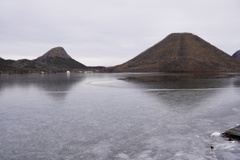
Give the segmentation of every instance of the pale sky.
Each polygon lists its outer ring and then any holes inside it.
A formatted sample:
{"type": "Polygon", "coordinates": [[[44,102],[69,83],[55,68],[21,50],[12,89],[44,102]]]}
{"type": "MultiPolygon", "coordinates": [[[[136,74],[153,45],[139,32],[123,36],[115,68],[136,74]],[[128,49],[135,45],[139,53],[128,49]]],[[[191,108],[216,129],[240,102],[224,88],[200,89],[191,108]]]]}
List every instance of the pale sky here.
{"type": "Polygon", "coordinates": [[[240,49],[240,23],[239,19],[240,15],[240,0],[137,0],[0,0],[0,57],[7,59],[34,59],[42,55],[52,48],[59,46],[64,47],[67,52],[71,57],[88,66],[111,66],[120,64],[134,57],[172,33],[181,32],[189,32],[197,35],[230,55],[240,49]]]}

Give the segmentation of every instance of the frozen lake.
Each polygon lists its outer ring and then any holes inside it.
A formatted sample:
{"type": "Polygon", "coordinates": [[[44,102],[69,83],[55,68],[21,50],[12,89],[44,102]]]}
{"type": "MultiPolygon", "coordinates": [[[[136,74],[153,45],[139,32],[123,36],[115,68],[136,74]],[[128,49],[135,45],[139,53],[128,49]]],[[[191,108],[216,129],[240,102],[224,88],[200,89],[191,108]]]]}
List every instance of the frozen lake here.
{"type": "Polygon", "coordinates": [[[240,142],[230,142],[217,135],[240,123],[240,75],[234,74],[203,75],[151,73],[136,73],[102,74],[82,74],[18,75],[0,75],[0,160],[128,160],[218,160],[240,160],[240,142]],[[214,145],[213,151],[209,148],[214,145]]]}

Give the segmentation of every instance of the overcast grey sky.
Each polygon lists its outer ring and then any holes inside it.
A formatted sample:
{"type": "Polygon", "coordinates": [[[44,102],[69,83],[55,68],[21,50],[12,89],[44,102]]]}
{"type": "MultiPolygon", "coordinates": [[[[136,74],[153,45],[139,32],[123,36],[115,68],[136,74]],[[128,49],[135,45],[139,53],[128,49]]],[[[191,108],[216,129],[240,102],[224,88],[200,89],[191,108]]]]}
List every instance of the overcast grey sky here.
{"type": "Polygon", "coordinates": [[[44,54],[53,47],[62,46],[71,57],[88,66],[94,66],[98,65],[109,66],[120,64],[136,56],[143,51],[165,38],[168,34],[176,32],[190,32],[199,36],[227,53],[231,55],[236,51],[240,49],[240,23],[239,19],[240,15],[240,0],[200,0],[196,1],[192,0],[0,0],[0,57],[7,59],[34,59],[44,54]]]}

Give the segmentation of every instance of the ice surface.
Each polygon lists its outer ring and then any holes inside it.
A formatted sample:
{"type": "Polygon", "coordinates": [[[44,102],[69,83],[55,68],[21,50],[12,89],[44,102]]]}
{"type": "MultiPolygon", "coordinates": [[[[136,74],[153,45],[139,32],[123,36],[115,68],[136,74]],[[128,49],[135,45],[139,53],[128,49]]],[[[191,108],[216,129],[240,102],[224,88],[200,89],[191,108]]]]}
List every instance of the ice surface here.
{"type": "Polygon", "coordinates": [[[58,160],[62,159],[67,160],[175,160],[182,159],[186,160],[199,159],[207,160],[240,159],[240,146],[238,142],[230,142],[218,135],[223,132],[239,124],[239,116],[240,112],[239,105],[240,101],[239,97],[240,93],[239,85],[240,79],[239,75],[216,76],[195,76],[167,74],[154,74],[150,76],[165,76],[157,78],[158,82],[127,81],[117,80],[121,77],[136,76],[147,76],[151,74],[122,74],[71,74],[71,76],[64,75],[16,75],[0,77],[0,160],[16,159],[21,160],[44,159],[58,160]]]}

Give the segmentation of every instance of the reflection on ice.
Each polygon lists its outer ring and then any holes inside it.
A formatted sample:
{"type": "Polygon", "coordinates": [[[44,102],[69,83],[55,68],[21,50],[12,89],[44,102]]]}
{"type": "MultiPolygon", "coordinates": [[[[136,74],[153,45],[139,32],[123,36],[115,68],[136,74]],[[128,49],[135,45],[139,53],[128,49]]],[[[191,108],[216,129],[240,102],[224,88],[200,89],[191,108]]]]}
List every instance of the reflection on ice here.
{"type": "Polygon", "coordinates": [[[161,74],[143,75],[139,74],[135,75],[128,75],[124,78],[120,78],[131,82],[138,82],[139,85],[146,86],[149,88],[156,89],[203,89],[224,88],[232,84],[231,79],[237,75],[227,74],[173,74],[167,73],[163,74],[159,73],[161,74]]]}
{"type": "Polygon", "coordinates": [[[17,88],[20,87],[25,91],[30,89],[36,91],[43,91],[54,98],[58,98],[58,100],[60,100],[65,97],[69,90],[75,85],[84,80],[84,76],[78,75],[74,75],[70,76],[70,74],[58,74],[54,75],[50,74],[43,74],[39,75],[21,75],[1,76],[0,81],[2,85],[0,85],[0,93],[3,89],[7,92],[11,92],[21,91],[17,88]]]}

